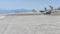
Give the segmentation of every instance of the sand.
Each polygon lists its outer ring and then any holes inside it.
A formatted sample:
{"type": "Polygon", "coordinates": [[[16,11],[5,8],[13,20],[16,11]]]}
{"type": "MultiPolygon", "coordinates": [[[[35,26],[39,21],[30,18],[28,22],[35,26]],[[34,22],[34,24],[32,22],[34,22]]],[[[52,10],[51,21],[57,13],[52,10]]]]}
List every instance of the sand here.
{"type": "Polygon", "coordinates": [[[56,16],[48,15],[27,15],[23,16],[25,15],[21,16],[22,15],[18,16],[20,15],[16,16],[18,15],[10,16],[12,15],[8,16],[3,17],[5,18],[0,19],[0,34],[60,34],[60,15],[56,16]]]}

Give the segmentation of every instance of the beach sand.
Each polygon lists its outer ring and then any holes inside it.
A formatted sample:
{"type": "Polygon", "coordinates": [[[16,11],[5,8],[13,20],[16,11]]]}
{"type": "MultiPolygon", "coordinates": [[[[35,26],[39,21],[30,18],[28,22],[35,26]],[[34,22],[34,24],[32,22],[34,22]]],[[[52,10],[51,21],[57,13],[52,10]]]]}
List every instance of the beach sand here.
{"type": "Polygon", "coordinates": [[[18,15],[12,15],[14,16],[11,15],[9,16],[5,16],[5,18],[0,19],[0,34],[60,34],[60,16],[58,15],[59,16],[47,15],[24,15],[26,16],[22,15],[24,16],[21,15],[16,16],[18,15]]]}

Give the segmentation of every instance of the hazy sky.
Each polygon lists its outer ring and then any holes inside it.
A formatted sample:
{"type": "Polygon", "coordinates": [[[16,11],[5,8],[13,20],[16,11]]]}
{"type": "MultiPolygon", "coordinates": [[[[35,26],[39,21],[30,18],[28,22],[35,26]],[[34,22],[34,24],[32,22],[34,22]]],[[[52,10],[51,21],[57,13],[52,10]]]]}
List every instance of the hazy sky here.
{"type": "Polygon", "coordinates": [[[0,0],[0,9],[12,10],[13,9],[38,9],[36,10],[43,9],[45,7],[49,8],[49,6],[51,3],[53,7],[54,6],[56,8],[60,6],[60,0],[0,0]]]}

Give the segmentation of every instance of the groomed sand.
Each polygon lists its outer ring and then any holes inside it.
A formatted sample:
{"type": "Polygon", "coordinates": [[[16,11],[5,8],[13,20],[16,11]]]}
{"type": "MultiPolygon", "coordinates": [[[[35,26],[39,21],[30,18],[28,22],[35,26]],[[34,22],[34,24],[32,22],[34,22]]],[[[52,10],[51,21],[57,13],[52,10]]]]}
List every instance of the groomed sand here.
{"type": "Polygon", "coordinates": [[[12,16],[13,15],[11,15],[9,16],[5,16],[5,18],[0,19],[0,34],[60,34],[60,16],[58,15],[59,16],[46,15],[24,15],[26,16],[22,15],[24,16],[20,15],[21,16],[17,15],[19,16],[15,15],[12,16]]]}

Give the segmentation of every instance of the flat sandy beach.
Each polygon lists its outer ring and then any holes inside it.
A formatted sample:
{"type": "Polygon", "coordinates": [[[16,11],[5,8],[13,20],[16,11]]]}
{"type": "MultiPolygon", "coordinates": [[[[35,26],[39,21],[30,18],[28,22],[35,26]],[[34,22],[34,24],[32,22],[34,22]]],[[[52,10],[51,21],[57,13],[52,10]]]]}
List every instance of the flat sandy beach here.
{"type": "Polygon", "coordinates": [[[5,16],[5,18],[0,19],[0,34],[60,34],[60,16],[58,15],[59,16],[46,15],[27,15],[23,16],[25,15],[21,16],[22,15],[18,16],[20,15],[16,16],[18,15],[12,15],[14,16],[11,15],[9,16],[5,16]]]}

